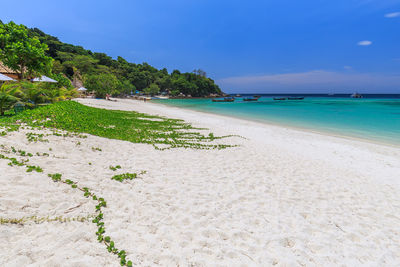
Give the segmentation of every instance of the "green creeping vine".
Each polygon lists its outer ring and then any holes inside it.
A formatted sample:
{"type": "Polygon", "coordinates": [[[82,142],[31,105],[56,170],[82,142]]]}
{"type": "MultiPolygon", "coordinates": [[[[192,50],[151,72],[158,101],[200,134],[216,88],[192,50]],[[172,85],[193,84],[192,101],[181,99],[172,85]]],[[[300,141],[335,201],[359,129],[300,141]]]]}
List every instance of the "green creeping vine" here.
{"type": "Polygon", "coordinates": [[[19,156],[26,157],[33,157],[33,154],[32,153],[28,153],[25,151],[21,150],[17,150],[15,147],[11,146],[11,150],[7,149],[6,148],[4,145],[0,145],[0,146],[4,152],[8,153],[8,154],[12,152],[12,153],[17,154],[19,154],[19,156]]]}
{"type": "Polygon", "coordinates": [[[135,173],[123,173],[125,174],[115,175],[110,179],[115,180],[121,182],[124,180],[132,180],[136,178],[137,178],[137,174],[135,173]]]}
{"type": "Polygon", "coordinates": [[[49,142],[49,140],[47,139],[43,139],[44,135],[45,134],[38,134],[30,132],[28,133],[26,133],[27,140],[30,142],[39,142],[37,141],[44,142],[49,142]]]}
{"type": "Polygon", "coordinates": [[[11,161],[7,164],[10,166],[14,166],[14,165],[19,166],[23,166],[26,164],[24,163],[30,160],[20,161],[19,161],[15,158],[8,157],[4,155],[0,154],[0,159],[5,159],[11,161]]]}
{"type": "Polygon", "coordinates": [[[47,153],[41,153],[37,152],[36,155],[38,156],[42,156],[45,157],[43,156],[49,157],[49,154],[47,153]]]}
{"type": "MultiPolygon", "coordinates": [[[[103,242],[106,246],[109,252],[115,254],[119,257],[121,266],[125,266],[132,267],[132,261],[127,260],[125,250],[120,250],[116,248],[114,243],[109,236],[104,236],[105,230],[103,219],[103,215],[102,208],[108,207],[104,198],[98,196],[91,192],[89,188],[85,187],[79,187],[77,183],[69,179],[62,180],[62,174],[56,173],[47,175],[55,182],[60,182],[71,186],[72,188],[77,189],[83,192],[85,197],[97,202],[95,216],[92,222],[97,224],[98,230],[96,233],[99,242],[103,242]]],[[[26,171],[31,171],[44,172],[39,166],[29,166],[25,164],[28,160],[19,162],[17,159],[8,157],[0,154],[0,159],[5,159],[10,160],[9,166],[15,166],[13,165],[21,166],[27,166],[28,170],[26,171]]],[[[24,222],[17,219],[1,219],[0,224],[11,223],[15,223],[24,222]]],[[[13,152],[16,153],[17,152],[14,148],[13,152]]],[[[57,219],[56,219],[53,221],[61,221],[57,219]]]]}
{"type": "Polygon", "coordinates": [[[8,166],[26,166],[27,169],[26,172],[30,172],[35,171],[40,173],[44,171],[43,170],[40,166],[27,165],[26,163],[30,160],[28,159],[20,161],[19,162],[16,158],[8,157],[2,154],[0,154],[0,159],[4,159],[9,160],[8,166]]]}
{"type": "Polygon", "coordinates": [[[17,154],[17,151],[19,155],[25,157],[25,156],[32,157],[33,155],[32,153],[28,153],[25,151],[21,150],[17,150],[12,146],[11,145],[11,149],[13,153],[17,154]]]}
{"type": "Polygon", "coordinates": [[[34,166],[28,165],[26,166],[27,168],[26,172],[30,172],[35,171],[40,173],[44,171],[43,170],[40,166],[34,166]]]}
{"type": "MultiPolygon", "coordinates": [[[[121,182],[123,182],[125,180],[132,180],[139,177],[137,173],[125,173],[123,174],[115,175],[110,179],[115,180],[121,182]]],[[[138,174],[141,175],[146,173],[146,171],[142,171],[138,174]]]]}
{"type": "Polygon", "coordinates": [[[132,261],[126,259],[126,252],[115,247],[115,243],[111,239],[111,237],[104,235],[106,231],[104,225],[102,208],[108,207],[104,198],[98,196],[91,192],[89,188],[85,187],[82,188],[78,186],[76,182],[68,179],[64,180],[62,179],[62,175],[58,173],[54,174],[47,174],[54,182],[60,182],[69,185],[73,188],[84,192],[84,196],[93,200],[97,202],[96,209],[96,217],[91,221],[97,225],[98,229],[96,233],[98,241],[102,242],[106,245],[107,249],[110,253],[116,254],[120,258],[120,262],[121,266],[125,266],[132,267],[132,261]]]}
{"type": "Polygon", "coordinates": [[[121,166],[119,165],[114,166],[116,167],[112,166],[109,166],[109,169],[113,171],[116,171],[117,169],[121,169],[121,166]]]}
{"type": "MultiPolygon", "coordinates": [[[[62,133],[64,132],[53,131],[52,135],[62,137],[74,137],[83,138],[87,138],[87,136],[85,135],[80,134],[76,134],[68,132],[62,133]]],[[[49,135],[50,134],[46,135],[49,136],[49,135]]]]}

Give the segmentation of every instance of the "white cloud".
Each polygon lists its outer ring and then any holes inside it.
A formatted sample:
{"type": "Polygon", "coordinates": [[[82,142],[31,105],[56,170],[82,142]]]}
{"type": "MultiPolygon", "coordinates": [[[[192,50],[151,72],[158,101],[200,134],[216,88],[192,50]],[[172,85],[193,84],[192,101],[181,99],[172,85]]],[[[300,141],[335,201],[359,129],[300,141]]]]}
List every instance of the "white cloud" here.
{"type": "Polygon", "coordinates": [[[338,80],[348,79],[349,75],[321,70],[315,70],[313,71],[297,73],[277,74],[255,76],[251,76],[233,77],[220,80],[221,82],[225,82],[238,84],[257,83],[274,83],[290,85],[303,84],[312,84],[324,82],[332,83],[333,82],[338,82],[338,80]]]}
{"type": "Polygon", "coordinates": [[[365,41],[361,41],[357,43],[358,45],[363,46],[368,46],[372,44],[372,42],[368,40],[363,40],[365,41]]]}
{"type": "Polygon", "coordinates": [[[319,70],[305,72],[278,74],[273,74],[254,76],[247,76],[231,77],[218,80],[217,82],[221,87],[227,91],[241,91],[246,90],[254,92],[291,92],[300,91],[304,93],[309,92],[322,92],[328,90],[334,90],[337,92],[350,92],[355,89],[388,90],[392,90],[400,87],[400,76],[396,75],[388,75],[369,73],[338,72],[319,70]]]}
{"type": "Polygon", "coordinates": [[[384,15],[384,17],[389,18],[393,18],[400,17],[400,12],[392,12],[394,13],[389,13],[384,15]]]}

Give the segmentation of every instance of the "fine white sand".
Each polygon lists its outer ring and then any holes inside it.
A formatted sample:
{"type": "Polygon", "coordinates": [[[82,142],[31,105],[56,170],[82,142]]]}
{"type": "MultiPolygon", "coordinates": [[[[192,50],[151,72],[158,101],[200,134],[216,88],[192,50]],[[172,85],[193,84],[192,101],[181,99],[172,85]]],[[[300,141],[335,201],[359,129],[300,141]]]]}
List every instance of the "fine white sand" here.
{"type": "MultiPolygon", "coordinates": [[[[30,152],[50,153],[48,157],[32,156],[30,164],[43,166],[44,173],[26,173],[24,167],[9,167],[6,160],[0,160],[0,218],[62,216],[67,218],[84,217],[93,214],[94,204],[79,192],[65,185],[52,182],[47,173],[59,173],[90,188],[108,202],[103,214],[107,233],[137,266],[323,266],[400,266],[400,148],[347,139],[176,108],[130,100],[107,101],[81,98],[79,102],[92,106],[111,109],[130,110],[182,119],[196,126],[208,128],[217,135],[237,134],[245,138],[231,137],[221,141],[227,144],[235,144],[240,146],[221,150],[175,149],[160,151],[151,146],[91,136],[87,138],[46,136],[49,142],[28,143],[25,133],[33,131],[26,129],[0,137],[1,150],[12,147],[30,152]],[[120,183],[110,179],[115,173],[136,172],[147,171],[140,179],[120,183]],[[121,165],[122,169],[114,172],[109,169],[109,165],[121,165]],[[93,151],[91,147],[98,147],[103,151],[93,151]]],[[[0,224],[0,266],[119,266],[117,257],[108,253],[103,245],[96,241],[96,226],[89,221],[83,222],[72,221],[67,223],[53,222],[36,223],[27,221],[24,225],[0,224]]]]}

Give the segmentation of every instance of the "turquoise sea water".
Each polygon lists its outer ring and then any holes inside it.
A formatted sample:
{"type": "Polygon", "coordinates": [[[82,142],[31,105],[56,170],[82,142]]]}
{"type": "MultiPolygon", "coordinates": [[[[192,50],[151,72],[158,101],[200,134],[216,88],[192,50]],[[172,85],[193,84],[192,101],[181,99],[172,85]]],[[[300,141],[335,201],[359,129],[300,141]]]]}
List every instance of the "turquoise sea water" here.
{"type": "Polygon", "coordinates": [[[231,103],[227,102],[221,103],[212,102],[211,99],[182,99],[158,100],[155,102],[195,110],[259,121],[295,127],[308,129],[321,132],[327,132],[333,134],[366,139],[393,144],[400,145],[400,98],[397,96],[381,96],[359,99],[354,99],[347,97],[333,97],[309,96],[302,100],[296,100],[274,101],[272,96],[263,96],[256,102],[245,102],[240,98],[236,98],[235,102],[231,103]]]}

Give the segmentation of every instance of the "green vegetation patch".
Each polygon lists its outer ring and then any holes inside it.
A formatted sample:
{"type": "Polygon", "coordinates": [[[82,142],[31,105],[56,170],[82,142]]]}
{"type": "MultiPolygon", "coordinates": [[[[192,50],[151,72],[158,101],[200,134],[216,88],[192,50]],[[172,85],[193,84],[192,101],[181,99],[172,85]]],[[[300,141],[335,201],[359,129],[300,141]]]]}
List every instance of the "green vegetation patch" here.
{"type": "Polygon", "coordinates": [[[121,182],[123,182],[125,180],[132,180],[136,178],[137,178],[137,174],[135,173],[125,173],[123,174],[115,175],[110,179],[115,180],[121,182]]]}
{"type": "Polygon", "coordinates": [[[117,166],[109,166],[109,169],[113,171],[116,171],[117,169],[121,169],[121,166],[119,165],[115,165],[117,166]]]}
{"type": "Polygon", "coordinates": [[[43,172],[43,170],[40,166],[36,166],[28,165],[26,166],[27,168],[26,172],[30,172],[34,171],[39,172],[43,172]]]}
{"type": "MultiPolygon", "coordinates": [[[[144,143],[153,145],[157,149],[165,149],[178,147],[202,149],[220,149],[231,147],[230,145],[216,144],[211,144],[212,141],[223,138],[214,136],[213,134],[205,135],[199,132],[204,129],[195,128],[181,120],[164,118],[157,116],[152,116],[140,113],[127,111],[109,110],[90,107],[81,104],[74,101],[64,101],[48,105],[32,110],[27,110],[15,116],[0,118],[0,126],[7,127],[11,129],[16,130],[24,123],[33,128],[40,128],[44,127],[68,131],[76,133],[85,133],[108,138],[129,141],[135,143],[144,143]]],[[[31,136],[32,141],[40,140],[40,136],[31,136]]]]}
{"type": "Polygon", "coordinates": [[[44,134],[28,133],[26,133],[27,140],[30,142],[49,142],[49,140],[48,139],[44,139],[44,134]]]}

